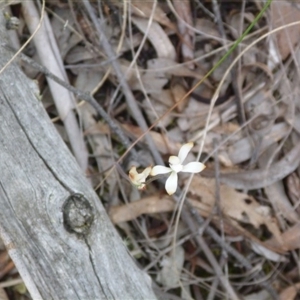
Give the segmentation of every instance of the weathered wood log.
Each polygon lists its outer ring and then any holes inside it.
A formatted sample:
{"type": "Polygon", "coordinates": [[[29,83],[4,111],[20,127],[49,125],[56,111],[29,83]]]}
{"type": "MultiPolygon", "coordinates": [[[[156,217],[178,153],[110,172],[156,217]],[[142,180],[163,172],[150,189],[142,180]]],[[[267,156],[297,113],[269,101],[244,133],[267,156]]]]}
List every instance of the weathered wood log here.
{"type": "MultiPolygon", "coordinates": [[[[53,126],[42,105],[37,99],[28,84],[28,80],[16,64],[12,63],[0,75],[0,230],[1,236],[30,293],[34,299],[140,299],[156,299],[151,287],[151,278],[137,267],[124,246],[121,239],[108,218],[96,194],[86,180],[75,160],[53,126]]],[[[0,69],[11,58],[11,54],[5,48],[0,46],[0,69]]],[[[4,19],[1,13],[0,20],[0,39],[3,44],[6,40],[6,30],[4,26],[4,19]]]]}

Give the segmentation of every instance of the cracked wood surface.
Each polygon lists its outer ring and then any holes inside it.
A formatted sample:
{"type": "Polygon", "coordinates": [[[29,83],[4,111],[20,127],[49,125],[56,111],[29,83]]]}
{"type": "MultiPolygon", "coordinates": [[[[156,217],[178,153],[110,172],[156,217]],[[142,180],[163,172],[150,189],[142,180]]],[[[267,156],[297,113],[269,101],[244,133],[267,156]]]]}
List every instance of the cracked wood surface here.
{"type": "MultiPolygon", "coordinates": [[[[151,279],[136,266],[111,223],[97,196],[85,178],[73,157],[51,123],[42,105],[36,98],[28,84],[28,80],[20,70],[16,63],[12,63],[0,76],[0,167],[1,171],[0,182],[0,233],[33,299],[155,299],[151,286],[151,279]],[[66,230],[63,209],[66,199],[74,193],[83,196],[89,203],[93,216],[89,223],[90,229],[79,235],[66,230]]],[[[0,45],[0,65],[1,69],[12,55],[0,45]]],[[[2,13],[0,19],[0,35],[2,43],[6,41],[6,32],[2,13]]]]}

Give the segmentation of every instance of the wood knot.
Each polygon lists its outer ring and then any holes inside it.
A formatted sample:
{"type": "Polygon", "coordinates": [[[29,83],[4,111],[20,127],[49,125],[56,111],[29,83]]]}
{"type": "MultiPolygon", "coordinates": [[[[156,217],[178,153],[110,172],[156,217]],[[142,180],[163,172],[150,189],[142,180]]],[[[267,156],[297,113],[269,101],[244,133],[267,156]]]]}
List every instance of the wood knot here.
{"type": "Polygon", "coordinates": [[[94,212],[93,208],[87,199],[83,195],[78,193],[74,193],[67,198],[64,203],[62,208],[63,214],[63,223],[65,228],[68,232],[77,234],[79,236],[84,236],[88,234],[94,219],[94,212]]]}

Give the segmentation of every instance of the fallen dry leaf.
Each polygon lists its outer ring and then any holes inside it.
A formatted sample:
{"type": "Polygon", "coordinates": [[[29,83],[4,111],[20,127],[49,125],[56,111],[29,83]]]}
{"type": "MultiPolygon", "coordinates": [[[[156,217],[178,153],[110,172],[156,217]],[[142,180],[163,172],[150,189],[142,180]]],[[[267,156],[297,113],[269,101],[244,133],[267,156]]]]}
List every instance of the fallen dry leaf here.
{"type": "Polygon", "coordinates": [[[143,214],[149,214],[167,212],[171,211],[175,208],[175,204],[171,197],[167,196],[160,197],[157,195],[147,197],[137,201],[132,202],[128,204],[116,206],[111,207],[108,213],[112,222],[115,224],[132,220],[143,214]]]}
{"type": "Polygon", "coordinates": [[[299,249],[300,247],[300,224],[298,223],[288,229],[281,235],[282,245],[278,244],[278,242],[274,239],[272,238],[269,242],[270,245],[274,247],[282,248],[286,251],[290,251],[292,250],[299,249]]]}
{"type": "Polygon", "coordinates": [[[132,11],[136,16],[145,18],[147,20],[153,15],[153,20],[154,20],[162,25],[164,25],[171,29],[176,30],[176,26],[172,23],[165,13],[161,7],[161,3],[156,3],[156,6],[153,14],[153,12],[153,6],[155,1],[154,0],[142,1],[138,1],[134,0],[136,1],[132,1],[128,2],[131,4],[132,11]]]}
{"type": "MultiPolygon", "coordinates": [[[[293,208],[290,201],[287,196],[283,182],[281,180],[273,183],[264,187],[264,191],[272,206],[276,215],[277,219],[280,220],[282,216],[292,224],[298,221],[298,217],[293,208]]],[[[258,160],[259,167],[263,169],[267,169],[270,158],[272,158],[278,149],[278,144],[274,143],[267,147],[264,151],[260,156],[258,160]]],[[[274,164],[277,160],[277,156],[273,158],[274,164]]]]}
{"type": "Polygon", "coordinates": [[[202,18],[198,18],[200,19],[196,19],[195,28],[197,30],[201,32],[202,34],[198,36],[196,36],[196,41],[198,42],[203,41],[208,39],[212,39],[212,41],[215,45],[214,38],[221,40],[221,36],[218,30],[216,23],[208,19],[202,18]]]}
{"type": "MultiPolygon", "coordinates": [[[[178,153],[182,145],[180,143],[174,142],[164,135],[154,131],[150,131],[150,134],[158,150],[163,154],[178,153]]],[[[130,134],[137,138],[141,136],[143,132],[139,127],[127,124],[122,124],[122,127],[130,134]]]]}
{"type": "MultiPolygon", "coordinates": [[[[251,159],[253,152],[252,138],[250,136],[246,136],[230,143],[226,150],[228,154],[229,158],[233,165],[236,165],[247,160],[251,159]]],[[[290,130],[290,126],[283,122],[274,124],[271,129],[269,133],[265,134],[259,149],[259,153],[262,153],[267,147],[273,143],[281,140],[290,130]]]]}
{"type": "Polygon", "coordinates": [[[254,19],[255,18],[253,14],[254,13],[248,12],[249,13],[233,11],[227,18],[228,24],[230,24],[229,29],[232,35],[236,40],[241,34],[241,32],[245,32],[244,31],[254,19]],[[241,27],[241,19],[244,21],[242,21],[243,27],[242,29],[241,27]]]}
{"type": "Polygon", "coordinates": [[[287,187],[287,191],[290,198],[293,204],[297,207],[299,206],[300,202],[300,180],[298,175],[294,172],[288,176],[286,181],[287,187]]]}
{"type": "Polygon", "coordinates": [[[189,97],[186,97],[182,102],[181,100],[183,99],[187,92],[183,85],[178,82],[176,82],[172,84],[170,89],[174,100],[174,103],[179,103],[176,108],[176,109],[178,112],[182,112],[186,105],[189,100],[189,97]]]}
{"type": "Polygon", "coordinates": [[[176,52],[174,47],[169,38],[165,32],[159,24],[155,21],[154,20],[150,26],[149,25],[149,20],[146,20],[142,18],[136,17],[132,17],[132,21],[137,28],[142,32],[147,35],[147,37],[155,49],[156,53],[159,58],[168,58],[172,60],[176,60],[176,52]]]}
{"type": "Polygon", "coordinates": [[[191,70],[184,65],[176,62],[168,58],[155,58],[147,61],[148,71],[149,72],[163,72],[166,74],[185,77],[190,77],[194,78],[199,79],[199,80],[203,78],[205,74],[203,71],[199,70],[195,71],[191,70]]]}
{"type": "Polygon", "coordinates": [[[279,299],[282,300],[294,300],[298,293],[300,289],[300,283],[295,283],[297,284],[292,285],[285,289],[280,293],[279,299]]]}
{"type": "MultiPolygon", "coordinates": [[[[150,122],[153,123],[161,116],[166,113],[169,109],[174,104],[171,92],[169,89],[156,89],[156,91],[153,89],[151,93],[152,94],[148,96],[148,99],[144,99],[142,103],[143,105],[144,110],[150,122]]],[[[172,123],[174,119],[173,115],[169,113],[161,120],[159,122],[156,126],[156,127],[160,127],[165,128],[172,123]]]]}
{"type": "Polygon", "coordinates": [[[255,242],[251,241],[251,247],[253,251],[260,255],[264,257],[268,260],[275,262],[286,262],[287,260],[285,256],[277,253],[267,248],[262,245],[255,242]]]}
{"type": "MultiPolygon", "coordinates": [[[[190,2],[188,1],[173,1],[173,4],[178,16],[177,22],[178,30],[181,36],[182,43],[181,47],[182,51],[181,51],[183,58],[184,61],[189,61],[193,59],[194,57],[194,44],[195,34],[194,30],[190,28],[193,27],[192,13],[191,11],[190,2]]],[[[189,64],[190,69],[195,68],[193,64],[189,64]]]]}
{"type": "MultiPolygon", "coordinates": [[[[300,10],[293,2],[287,1],[273,1],[271,4],[271,19],[272,27],[275,28],[300,20],[300,10]]],[[[276,33],[275,35],[278,48],[282,60],[285,60],[291,52],[295,45],[299,44],[300,34],[300,26],[292,26],[285,30],[282,30],[276,33]]]]}
{"type": "MultiPolygon", "coordinates": [[[[246,224],[250,224],[257,228],[264,224],[277,240],[280,241],[281,234],[276,220],[271,215],[270,207],[260,205],[254,198],[246,194],[239,192],[232,188],[226,185],[220,185],[220,197],[221,195],[220,206],[223,214],[236,221],[246,224]]],[[[189,189],[190,193],[199,198],[201,203],[207,206],[207,209],[213,210],[215,203],[215,180],[196,176],[194,176],[189,189]]]]}

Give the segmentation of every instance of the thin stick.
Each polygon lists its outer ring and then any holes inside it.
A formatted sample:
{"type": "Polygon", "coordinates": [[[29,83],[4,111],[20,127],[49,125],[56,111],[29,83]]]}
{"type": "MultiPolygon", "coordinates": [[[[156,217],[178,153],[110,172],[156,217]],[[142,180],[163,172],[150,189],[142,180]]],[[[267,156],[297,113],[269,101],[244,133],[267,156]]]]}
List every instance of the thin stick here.
{"type": "MultiPolygon", "coordinates": [[[[151,137],[148,133],[148,126],[144,119],[144,118],[138,106],[130,88],[129,87],[125,79],[119,64],[117,61],[113,60],[112,65],[115,71],[119,81],[122,87],[123,92],[125,96],[128,106],[136,120],[139,126],[144,132],[147,143],[155,161],[157,164],[164,165],[164,163],[159,152],[156,147],[151,137]]],[[[93,9],[89,1],[82,1],[84,6],[89,14],[99,36],[99,40],[101,41],[103,47],[106,54],[109,58],[116,56],[113,49],[110,44],[104,32],[98,19],[95,14],[93,9]]]]}
{"type": "MultiPolygon", "coordinates": [[[[33,40],[39,57],[42,64],[46,66],[53,73],[64,81],[68,81],[58,46],[47,14],[44,15],[43,23],[38,32],[35,32],[36,28],[39,24],[40,14],[34,2],[35,1],[22,1],[22,12],[30,33],[35,33],[33,40]]],[[[83,171],[86,171],[88,164],[88,152],[84,141],[82,132],[79,126],[73,109],[75,105],[75,100],[72,94],[52,80],[48,80],[48,84],[56,107],[60,117],[64,124],[64,127],[67,133],[73,153],[79,165],[83,171]]]]}
{"type": "MultiPolygon", "coordinates": [[[[232,287],[227,277],[225,277],[219,264],[208,246],[202,236],[198,235],[194,237],[197,243],[203,251],[205,255],[215,271],[220,281],[232,300],[239,300],[238,296],[232,287]]],[[[192,232],[197,232],[197,227],[194,222],[193,218],[191,217],[189,212],[187,210],[183,210],[182,215],[187,223],[192,232]]]]}
{"type": "Polygon", "coordinates": [[[22,46],[12,57],[5,65],[0,71],[0,74],[5,70],[7,66],[11,64],[15,59],[25,48],[30,42],[34,37],[36,33],[37,33],[41,26],[42,22],[44,18],[45,10],[45,0],[42,0],[42,4],[41,15],[39,22],[36,28],[32,34],[28,39],[22,46]]]}
{"type": "MultiPolygon", "coordinates": [[[[215,175],[215,203],[220,223],[221,238],[222,238],[224,244],[225,242],[224,226],[223,213],[221,209],[221,204],[220,183],[220,167],[219,162],[218,151],[216,150],[215,153],[214,157],[215,175]]],[[[227,252],[225,248],[223,248],[222,251],[221,260],[223,257],[223,263],[225,270],[225,274],[228,279],[228,263],[227,265],[228,256],[227,252]]],[[[215,139],[213,140],[214,148],[214,149],[218,149],[217,148],[217,140],[215,139]]]]}
{"type": "MultiPolygon", "coordinates": [[[[253,267],[249,261],[234,248],[225,242],[223,240],[215,230],[215,229],[208,225],[205,229],[206,232],[210,235],[212,239],[216,242],[231,255],[241,264],[249,271],[253,269],[253,267]]],[[[190,212],[200,226],[205,222],[203,218],[194,207],[191,206],[187,200],[186,205],[189,208],[190,212]]],[[[278,296],[276,292],[268,282],[264,282],[262,281],[258,283],[258,284],[269,292],[273,299],[278,299],[278,296]]],[[[260,276],[262,277],[263,275],[261,272],[260,276]]]]}
{"type": "Polygon", "coordinates": [[[223,39],[223,43],[225,46],[226,42],[226,36],[223,24],[219,7],[217,0],[212,0],[212,5],[215,17],[215,20],[213,20],[217,23],[219,32],[221,36],[223,39]]]}
{"type": "MultiPolygon", "coordinates": [[[[138,156],[136,152],[133,148],[131,150],[131,143],[122,130],[109,116],[96,100],[93,96],[72,86],[53,74],[45,67],[39,64],[25,55],[20,53],[20,57],[22,61],[30,65],[44,74],[53,80],[73,93],[77,97],[84,100],[93,106],[93,107],[102,118],[106,121],[113,132],[117,135],[121,142],[129,151],[130,148],[131,153],[136,157],[138,156]]],[[[11,51],[14,51],[7,45],[2,43],[2,46],[11,51]]]]}

